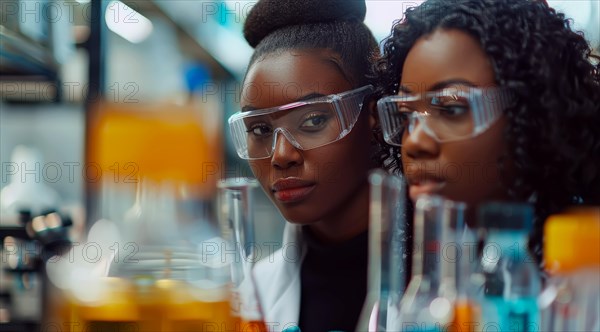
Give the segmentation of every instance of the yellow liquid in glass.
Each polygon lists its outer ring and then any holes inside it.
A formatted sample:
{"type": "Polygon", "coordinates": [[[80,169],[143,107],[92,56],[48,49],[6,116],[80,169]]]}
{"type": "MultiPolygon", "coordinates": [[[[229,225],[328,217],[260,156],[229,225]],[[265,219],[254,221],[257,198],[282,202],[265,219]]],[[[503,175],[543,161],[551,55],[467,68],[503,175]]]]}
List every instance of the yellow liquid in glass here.
{"type": "Polygon", "coordinates": [[[238,319],[232,316],[226,290],[212,290],[205,293],[207,300],[202,299],[203,292],[193,288],[183,282],[171,280],[160,280],[151,285],[143,286],[135,285],[129,280],[114,278],[106,278],[105,283],[106,291],[99,300],[87,303],[82,301],[77,301],[73,306],[71,315],[74,328],[71,332],[174,332],[237,331],[243,330],[238,319]]]}
{"type": "Polygon", "coordinates": [[[268,331],[266,326],[264,322],[260,321],[242,321],[240,326],[240,330],[243,332],[266,332],[268,331]]]}

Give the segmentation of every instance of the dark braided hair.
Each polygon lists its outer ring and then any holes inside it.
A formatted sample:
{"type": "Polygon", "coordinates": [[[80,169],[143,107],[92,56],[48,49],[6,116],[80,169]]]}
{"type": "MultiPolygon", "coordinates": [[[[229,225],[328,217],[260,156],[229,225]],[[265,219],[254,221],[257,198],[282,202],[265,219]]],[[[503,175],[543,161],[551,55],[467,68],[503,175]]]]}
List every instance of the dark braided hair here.
{"type": "MultiPolygon", "coordinates": [[[[374,83],[368,78],[374,60],[379,54],[378,44],[372,33],[363,22],[366,14],[365,0],[262,0],[253,7],[249,13],[244,26],[244,36],[248,42],[255,50],[248,67],[265,56],[291,50],[308,49],[328,49],[340,56],[342,73],[346,76],[355,88],[374,83]]],[[[389,156],[389,149],[381,148],[386,144],[380,139],[379,146],[373,158],[380,166],[389,156]]]]}
{"type": "MultiPolygon", "coordinates": [[[[504,156],[514,164],[514,175],[509,183],[504,184],[513,199],[521,201],[533,200],[536,208],[536,223],[531,236],[530,245],[539,260],[541,253],[543,222],[548,216],[574,204],[600,204],[600,67],[582,33],[573,31],[569,20],[562,14],[549,7],[545,1],[520,0],[429,0],[417,7],[408,9],[403,20],[395,23],[391,34],[384,43],[384,54],[374,67],[378,81],[377,88],[378,95],[396,94],[407,54],[418,39],[439,29],[458,29],[474,37],[492,62],[497,84],[510,89],[516,97],[515,105],[505,111],[508,121],[505,136],[509,149],[508,155],[504,156]]],[[[394,148],[393,156],[401,170],[401,157],[398,149],[394,148]]],[[[499,160],[499,170],[507,173],[499,160]]]]}

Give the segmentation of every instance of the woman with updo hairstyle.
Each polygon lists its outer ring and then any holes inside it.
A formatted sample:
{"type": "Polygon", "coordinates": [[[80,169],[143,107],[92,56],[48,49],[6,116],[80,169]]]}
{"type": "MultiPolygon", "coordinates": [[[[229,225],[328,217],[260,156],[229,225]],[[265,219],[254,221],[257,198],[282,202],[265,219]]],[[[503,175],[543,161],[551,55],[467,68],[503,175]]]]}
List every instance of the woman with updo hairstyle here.
{"type": "Polygon", "coordinates": [[[244,26],[244,37],[254,49],[244,80],[241,96],[241,111],[231,117],[229,121],[233,139],[238,155],[249,162],[251,169],[265,192],[288,222],[285,227],[282,248],[258,263],[254,272],[267,327],[273,332],[299,328],[303,331],[354,331],[366,295],[367,279],[367,241],[369,193],[368,174],[371,169],[381,166],[388,156],[374,134],[375,118],[367,105],[373,89],[367,77],[378,50],[377,42],[363,22],[366,12],[365,1],[325,0],[261,0],[250,11],[244,26]]]}
{"type": "Polygon", "coordinates": [[[530,238],[530,248],[541,261],[543,221],[550,215],[561,211],[570,206],[583,204],[600,205],[600,73],[599,60],[582,34],[573,30],[572,21],[553,9],[544,0],[428,0],[407,10],[403,19],[394,24],[391,35],[384,41],[384,54],[376,64],[377,78],[378,109],[386,141],[395,146],[393,156],[409,184],[409,195],[413,204],[421,194],[436,194],[468,204],[467,222],[474,227],[477,223],[475,210],[483,203],[494,200],[525,202],[532,204],[535,210],[534,226],[530,238]]]}

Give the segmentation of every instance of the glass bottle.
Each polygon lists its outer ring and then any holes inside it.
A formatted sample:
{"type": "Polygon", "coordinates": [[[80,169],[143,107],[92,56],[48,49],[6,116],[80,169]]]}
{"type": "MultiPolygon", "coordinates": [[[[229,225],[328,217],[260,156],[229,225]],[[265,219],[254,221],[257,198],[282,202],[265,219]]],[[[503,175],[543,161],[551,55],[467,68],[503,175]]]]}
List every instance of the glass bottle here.
{"type": "Polygon", "coordinates": [[[536,263],[529,253],[527,245],[528,241],[528,236],[533,224],[533,208],[528,204],[505,203],[488,203],[480,208],[479,213],[480,224],[484,226],[487,232],[481,260],[481,266],[485,279],[482,303],[482,311],[484,323],[484,330],[493,329],[524,332],[531,331],[540,331],[540,322],[537,298],[541,290],[541,283],[539,269],[536,263]]]}
{"type": "Polygon", "coordinates": [[[539,299],[542,312],[542,331],[600,331],[600,208],[589,208],[573,210],[561,214],[550,216],[546,221],[544,233],[544,254],[546,269],[550,276],[545,289],[539,299]]]}

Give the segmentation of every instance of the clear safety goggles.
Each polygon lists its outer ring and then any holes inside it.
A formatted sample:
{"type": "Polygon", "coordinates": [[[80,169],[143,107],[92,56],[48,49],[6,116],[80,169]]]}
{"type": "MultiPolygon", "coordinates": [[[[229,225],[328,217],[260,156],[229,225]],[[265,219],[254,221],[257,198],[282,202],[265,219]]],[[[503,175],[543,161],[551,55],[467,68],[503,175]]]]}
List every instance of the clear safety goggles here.
{"type": "Polygon", "coordinates": [[[373,87],[369,85],[351,91],[288,104],[272,108],[236,113],[229,118],[229,122],[232,138],[239,157],[247,160],[268,158],[272,156],[277,140],[277,135],[282,135],[295,147],[302,150],[308,150],[320,147],[342,139],[350,132],[359,117],[365,97],[372,93],[373,87]]]}
{"type": "Polygon", "coordinates": [[[420,125],[423,131],[438,142],[445,142],[461,140],[471,138],[484,132],[499,119],[512,100],[512,93],[507,89],[495,87],[485,88],[459,87],[461,88],[450,88],[418,94],[412,94],[401,92],[397,95],[385,97],[379,100],[377,105],[385,141],[392,145],[400,146],[404,132],[407,128],[411,135],[420,125]]]}

